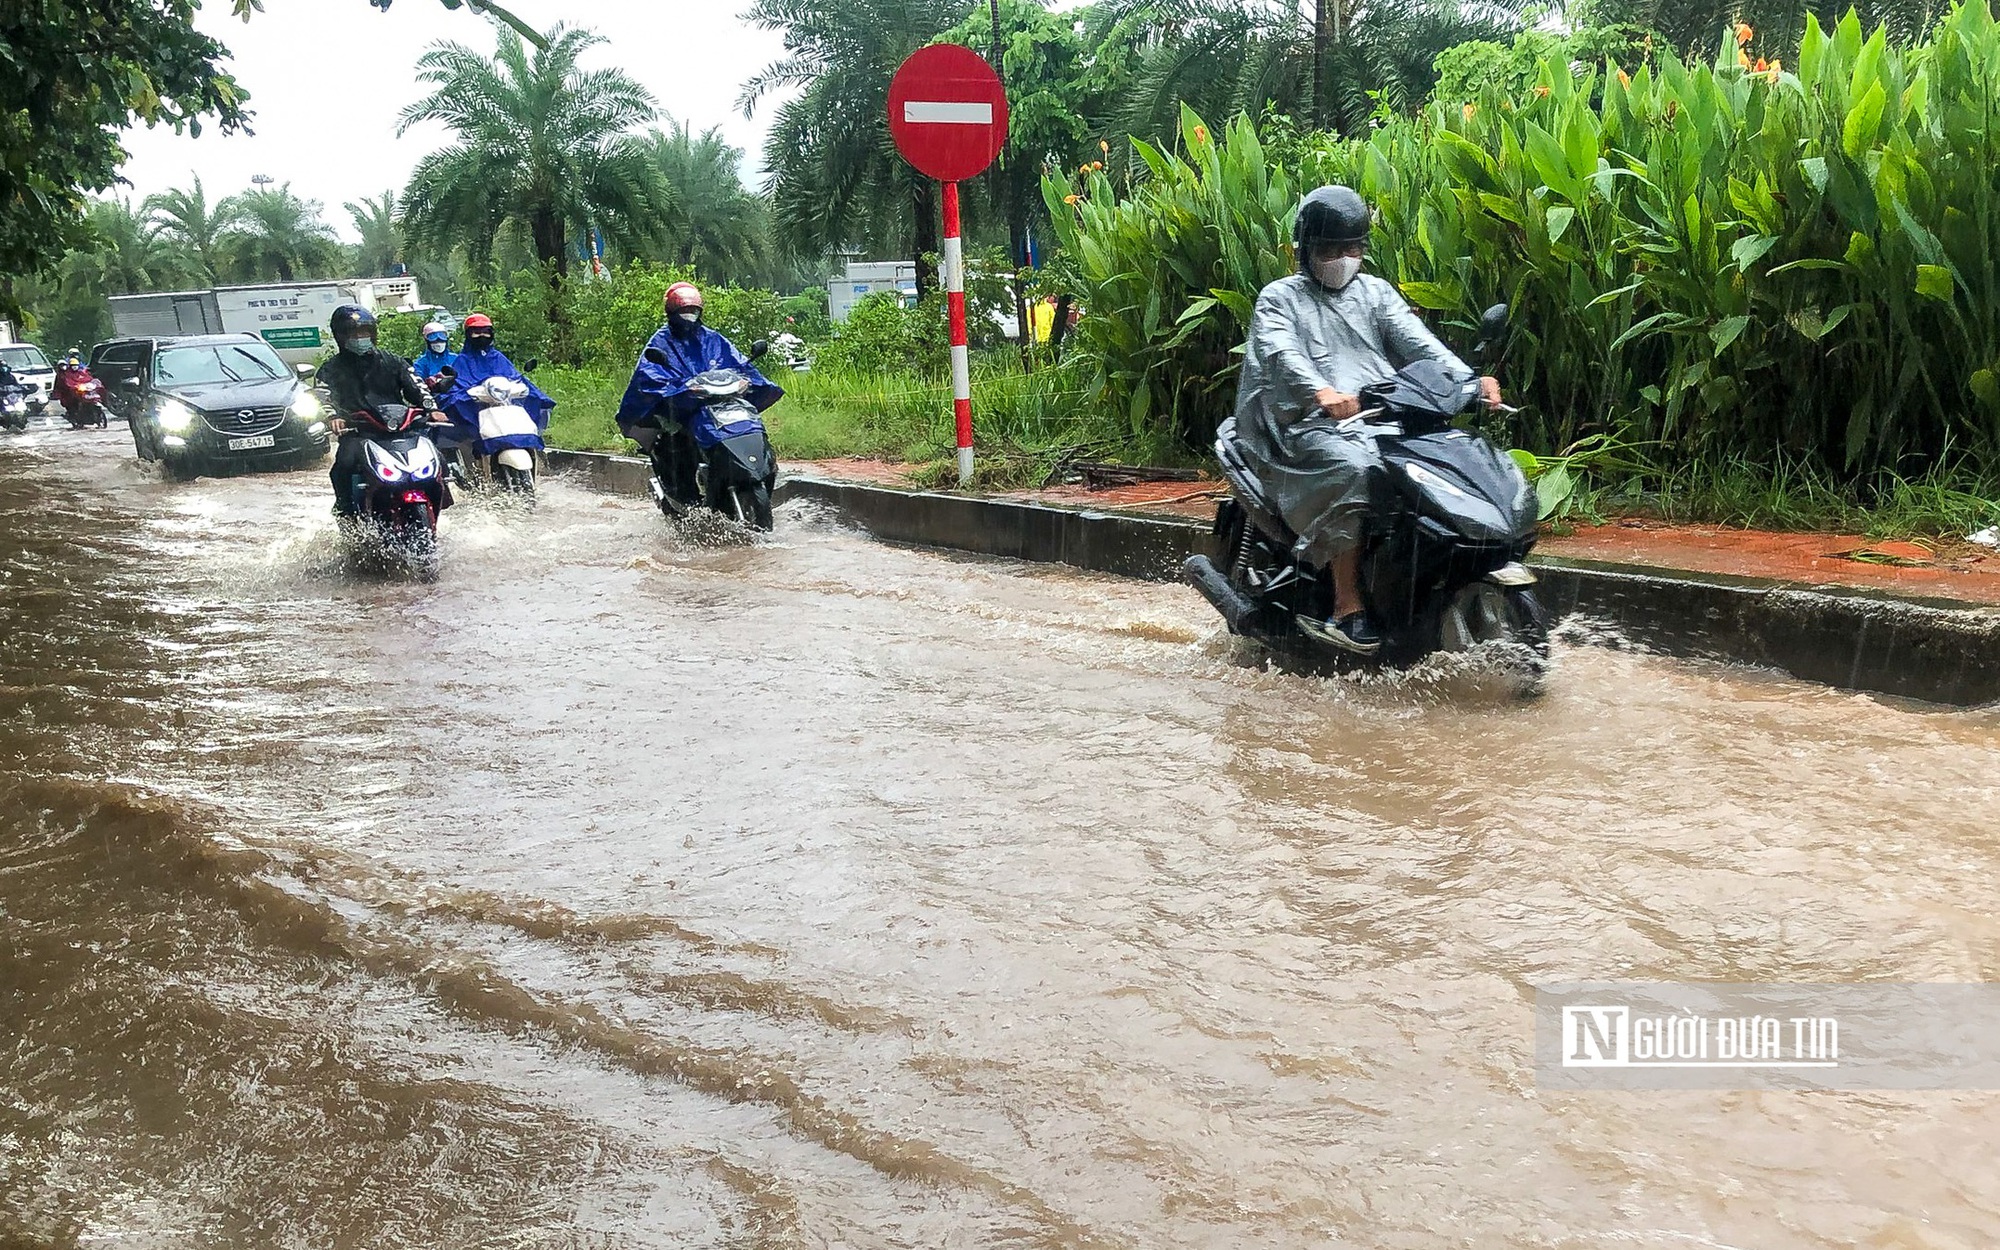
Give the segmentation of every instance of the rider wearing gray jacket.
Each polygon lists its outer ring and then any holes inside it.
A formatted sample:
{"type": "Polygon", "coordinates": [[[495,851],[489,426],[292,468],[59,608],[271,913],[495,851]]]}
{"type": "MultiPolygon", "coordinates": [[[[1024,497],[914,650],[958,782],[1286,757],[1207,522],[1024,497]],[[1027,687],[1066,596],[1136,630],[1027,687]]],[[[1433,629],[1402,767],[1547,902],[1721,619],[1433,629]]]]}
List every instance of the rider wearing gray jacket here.
{"type": "MultiPolygon", "coordinates": [[[[1267,285],[1257,299],[1241,368],[1235,413],[1219,432],[1235,444],[1298,539],[1294,553],[1303,563],[1330,568],[1335,584],[1335,611],[1328,621],[1299,620],[1304,631],[1349,651],[1369,655],[1380,648],[1380,635],[1365,614],[1359,583],[1359,529],[1369,501],[1369,478],[1381,462],[1371,434],[1339,424],[1360,412],[1359,392],[1418,359],[1433,358],[1461,381],[1473,372],[1425,327],[1391,283],[1360,272],[1372,218],[1362,197],[1344,186],[1314,190],[1302,201],[1293,230],[1298,273],[1267,285]]],[[[1498,382],[1484,377],[1481,385],[1488,403],[1499,401],[1498,382]]]]}

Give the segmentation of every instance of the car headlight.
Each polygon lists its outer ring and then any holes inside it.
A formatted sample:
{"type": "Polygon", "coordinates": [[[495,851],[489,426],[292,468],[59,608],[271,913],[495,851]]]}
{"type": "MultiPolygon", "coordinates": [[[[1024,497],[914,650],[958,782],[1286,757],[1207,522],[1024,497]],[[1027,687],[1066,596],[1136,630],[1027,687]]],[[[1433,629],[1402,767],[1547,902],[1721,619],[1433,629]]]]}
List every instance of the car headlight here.
{"type": "Polygon", "coordinates": [[[291,402],[288,409],[292,416],[301,421],[308,422],[316,421],[325,415],[325,407],[311,390],[300,390],[291,402]]]}
{"type": "Polygon", "coordinates": [[[195,412],[179,400],[165,399],[160,402],[156,411],[157,420],[161,430],[177,433],[184,432],[191,428],[195,420],[195,412]]]}

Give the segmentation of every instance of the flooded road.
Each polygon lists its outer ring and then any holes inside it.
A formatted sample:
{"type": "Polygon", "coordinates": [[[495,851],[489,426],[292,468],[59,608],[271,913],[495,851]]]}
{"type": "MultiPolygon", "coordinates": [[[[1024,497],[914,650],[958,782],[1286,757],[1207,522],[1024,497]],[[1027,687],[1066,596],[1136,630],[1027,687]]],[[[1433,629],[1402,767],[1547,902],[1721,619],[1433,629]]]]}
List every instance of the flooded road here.
{"type": "Polygon", "coordinates": [[[383,584],[340,573],[318,473],[169,486],[138,469],[126,437],[47,430],[0,446],[0,1247],[1978,1247],[2000,1242],[2000,1094],[1541,1093],[1531,1075],[1533,985],[1579,979],[2000,980],[2000,717],[1891,706],[1762,674],[1567,646],[1545,700],[1521,707],[1461,680],[1312,681],[1247,666],[1188,589],[882,547],[794,506],[758,545],[705,546],[678,538],[649,507],[552,485],[539,515],[449,512],[438,586],[383,584]]]}

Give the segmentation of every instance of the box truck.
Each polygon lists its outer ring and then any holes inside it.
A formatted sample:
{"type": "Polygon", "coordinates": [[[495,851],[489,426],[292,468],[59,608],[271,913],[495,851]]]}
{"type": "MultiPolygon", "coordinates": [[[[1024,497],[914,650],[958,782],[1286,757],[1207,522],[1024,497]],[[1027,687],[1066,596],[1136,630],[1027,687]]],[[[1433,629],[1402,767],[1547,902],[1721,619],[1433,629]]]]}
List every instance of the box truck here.
{"type": "Polygon", "coordinates": [[[248,333],[264,339],[288,364],[314,364],[333,346],[326,330],[333,310],[345,304],[358,304],[380,314],[421,310],[414,278],[404,277],[216,287],[205,290],[114,296],[109,299],[116,337],[162,337],[193,334],[248,333]]]}

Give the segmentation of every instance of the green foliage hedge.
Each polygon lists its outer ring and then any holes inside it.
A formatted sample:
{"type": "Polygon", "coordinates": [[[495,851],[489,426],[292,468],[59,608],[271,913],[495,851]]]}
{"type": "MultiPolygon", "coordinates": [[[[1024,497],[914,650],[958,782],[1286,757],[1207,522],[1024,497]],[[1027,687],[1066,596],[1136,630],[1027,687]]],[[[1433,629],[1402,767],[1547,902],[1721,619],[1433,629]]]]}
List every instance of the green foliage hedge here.
{"type": "Polygon", "coordinates": [[[1486,302],[1510,301],[1517,315],[1504,382],[1532,406],[1515,438],[1551,450],[1598,432],[1649,445],[1663,469],[1694,464],[1802,465],[1845,481],[1924,472],[1958,456],[1991,467],[2000,445],[2000,33],[1979,0],[1947,14],[1926,43],[1896,47],[1849,16],[1830,32],[1811,22],[1796,56],[1764,71],[1730,39],[1716,65],[1690,67],[1662,52],[1655,66],[1577,74],[1559,54],[1544,59],[1535,87],[1518,95],[1495,85],[1464,106],[1436,104],[1361,141],[1321,140],[1289,170],[1273,167],[1246,123],[1215,140],[1190,116],[1179,155],[1140,148],[1152,177],[1122,192],[1100,174],[1080,188],[1052,179],[1044,185],[1088,309],[1078,332],[1097,364],[1099,393],[1142,427],[1172,423],[1195,439],[1227,410],[1244,322],[1258,287],[1290,270],[1289,221],[1299,186],[1347,180],[1379,206],[1371,266],[1444,322],[1469,327],[1486,302]]]}

